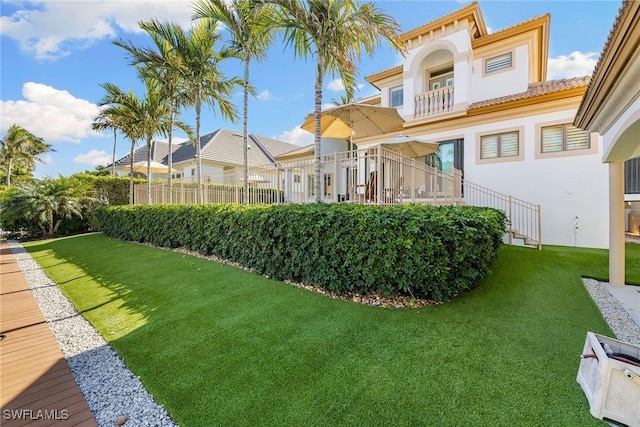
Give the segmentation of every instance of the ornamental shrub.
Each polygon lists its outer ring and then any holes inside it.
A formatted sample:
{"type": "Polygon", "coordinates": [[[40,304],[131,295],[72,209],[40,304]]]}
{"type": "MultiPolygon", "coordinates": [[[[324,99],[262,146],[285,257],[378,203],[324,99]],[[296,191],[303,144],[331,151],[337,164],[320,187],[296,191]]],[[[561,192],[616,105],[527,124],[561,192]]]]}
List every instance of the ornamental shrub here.
{"type": "Polygon", "coordinates": [[[339,203],[333,204],[241,205],[230,204],[114,206],[97,208],[96,215],[100,228],[106,235],[127,241],[146,242],[166,248],[184,247],[208,255],[213,254],[233,261],[276,279],[310,283],[338,293],[353,292],[364,294],[373,292],[410,295],[444,301],[462,291],[473,289],[488,272],[503,238],[506,219],[504,212],[490,208],[410,205],[385,207],[339,203]]]}

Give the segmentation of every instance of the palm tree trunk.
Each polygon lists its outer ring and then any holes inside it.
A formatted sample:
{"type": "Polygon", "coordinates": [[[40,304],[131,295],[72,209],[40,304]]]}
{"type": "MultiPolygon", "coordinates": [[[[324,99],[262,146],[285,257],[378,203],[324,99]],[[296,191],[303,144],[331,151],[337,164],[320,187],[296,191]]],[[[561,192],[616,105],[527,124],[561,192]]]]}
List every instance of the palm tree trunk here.
{"type": "Polygon", "coordinates": [[[319,203],[323,200],[320,193],[321,186],[320,184],[321,172],[321,114],[322,92],[322,84],[324,72],[324,68],[321,54],[318,58],[316,73],[315,96],[314,123],[315,121],[314,146],[314,181],[313,186],[315,194],[315,201],[319,203]]]}
{"type": "Polygon", "coordinates": [[[248,96],[249,74],[249,58],[245,55],[244,62],[244,83],[243,106],[243,160],[244,164],[243,179],[243,197],[242,204],[248,204],[248,193],[249,189],[248,174],[248,96]]]}
{"type": "Polygon", "coordinates": [[[172,132],[174,117],[174,103],[173,98],[170,102],[169,119],[168,142],[168,203],[172,205],[172,142],[172,132]]]}
{"type": "Polygon", "coordinates": [[[135,141],[131,141],[130,160],[130,174],[129,172],[130,177],[129,190],[129,201],[130,205],[134,205],[134,173],[133,169],[134,157],[134,151],[135,141]]]}
{"type": "Polygon", "coordinates": [[[147,142],[147,197],[147,204],[150,205],[151,203],[151,179],[150,181],[151,167],[150,165],[151,161],[152,139],[152,137],[148,137],[147,142]]]}
{"type": "Polygon", "coordinates": [[[54,217],[53,212],[51,209],[47,214],[49,225],[49,229],[47,237],[52,237],[54,233],[54,217]]]}
{"type": "Polygon", "coordinates": [[[201,105],[201,101],[198,93],[198,98],[196,101],[196,142],[195,140],[196,148],[196,164],[197,186],[197,203],[199,204],[203,203],[203,190],[202,186],[201,163],[201,156],[200,135],[201,105]]]}
{"type": "Polygon", "coordinates": [[[114,135],[114,143],[112,157],[112,176],[114,176],[116,175],[115,168],[116,150],[117,140],[117,129],[114,127],[113,131],[114,135]]]}
{"type": "Polygon", "coordinates": [[[11,177],[12,163],[13,159],[12,157],[8,157],[7,167],[6,178],[6,186],[9,187],[11,186],[11,177]]]}

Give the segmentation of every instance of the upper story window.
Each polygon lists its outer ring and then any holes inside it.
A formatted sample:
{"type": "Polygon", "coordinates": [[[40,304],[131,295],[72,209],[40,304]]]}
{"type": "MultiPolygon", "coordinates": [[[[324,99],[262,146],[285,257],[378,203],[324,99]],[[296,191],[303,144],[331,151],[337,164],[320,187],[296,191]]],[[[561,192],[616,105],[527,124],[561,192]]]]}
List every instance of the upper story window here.
{"type": "Polygon", "coordinates": [[[403,106],[403,87],[401,86],[398,86],[391,88],[389,93],[390,107],[398,107],[403,106]]]}
{"type": "Polygon", "coordinates": [[[447,68],[435,71],[429,73],[428,78],[428,90],[430,91],[439,89],[445,87],[449,86],[453,86],[454,81],[453,76],[453,67],[447,67],[447,68]]]}
{"type": "Polygon", "coordinates": [[[590,142],[589,133],[570,124],[557,124],[559,125],[546,126],[541,128],[541,152],[546,153],[590,149],[590,142]]]}
{"type": "Polygon", "coordinates": [[[513,65],[513,56],[512,52],[508,52],[485,60],[485,65],[484,70],[485,74],[489,74],[495,72],[511,68],[513,65]]]}
{"type": "Polygon", "coordinates": [[[481,136],[480,141],[480,159],[493,159],[507,157],[515,157],[519,156],[519,132],[516,131],[481,136]]]}

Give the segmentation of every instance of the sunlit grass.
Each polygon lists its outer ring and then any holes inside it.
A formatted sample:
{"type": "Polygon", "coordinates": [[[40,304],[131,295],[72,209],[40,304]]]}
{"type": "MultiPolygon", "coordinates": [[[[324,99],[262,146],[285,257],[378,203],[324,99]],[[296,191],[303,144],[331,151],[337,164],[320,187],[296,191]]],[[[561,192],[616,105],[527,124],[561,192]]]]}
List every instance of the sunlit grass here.
{"type": "MultiPolygon", "coordinates": [[[[335,300],[240,270],[174,252],[116,241],[98,234],[26,244],[27,249],[109,342],[154,395],[181,425],[599,425],[589,414],[587,400],[575,380],[580,354],[587,330],[612,335],[581,283],[580,275],[607,278],[607,252],[600,250],[547,247],[543,251],[512,247],[503,248],[489,275],[479,288],[445,304],[418,309],[383,309],[335,300]]],[[[628,279],[640,283],[640,246],[628,248],[628,279]]]]}

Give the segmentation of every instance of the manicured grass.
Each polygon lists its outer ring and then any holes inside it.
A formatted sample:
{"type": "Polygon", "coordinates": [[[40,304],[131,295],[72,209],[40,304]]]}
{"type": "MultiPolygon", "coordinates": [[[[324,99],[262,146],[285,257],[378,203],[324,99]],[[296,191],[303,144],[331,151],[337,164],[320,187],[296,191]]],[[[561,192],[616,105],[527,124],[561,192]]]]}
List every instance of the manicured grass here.
{"type": "MultiPolygon", "coordinates": [[[[98,233],[56,240],[27,243],[25,247],[72,300],[78,309],[105,337],[157,399],[181,425],[511,425],[598,425],[602,423],[590,416],[587,401],[575,379],[586,331],[612,335],[580,281],[580,275],[607,278],[607,251],[598,250],[546,247],[543,251],[505,246],[488,276],[477,289],[447,303],[420,309],[381,309],[331,299],[234,268],[163,250],[112,240],[98,233]]],[[[628,247],[628,279],[640,282],[640,245],[628,247]]]]}

